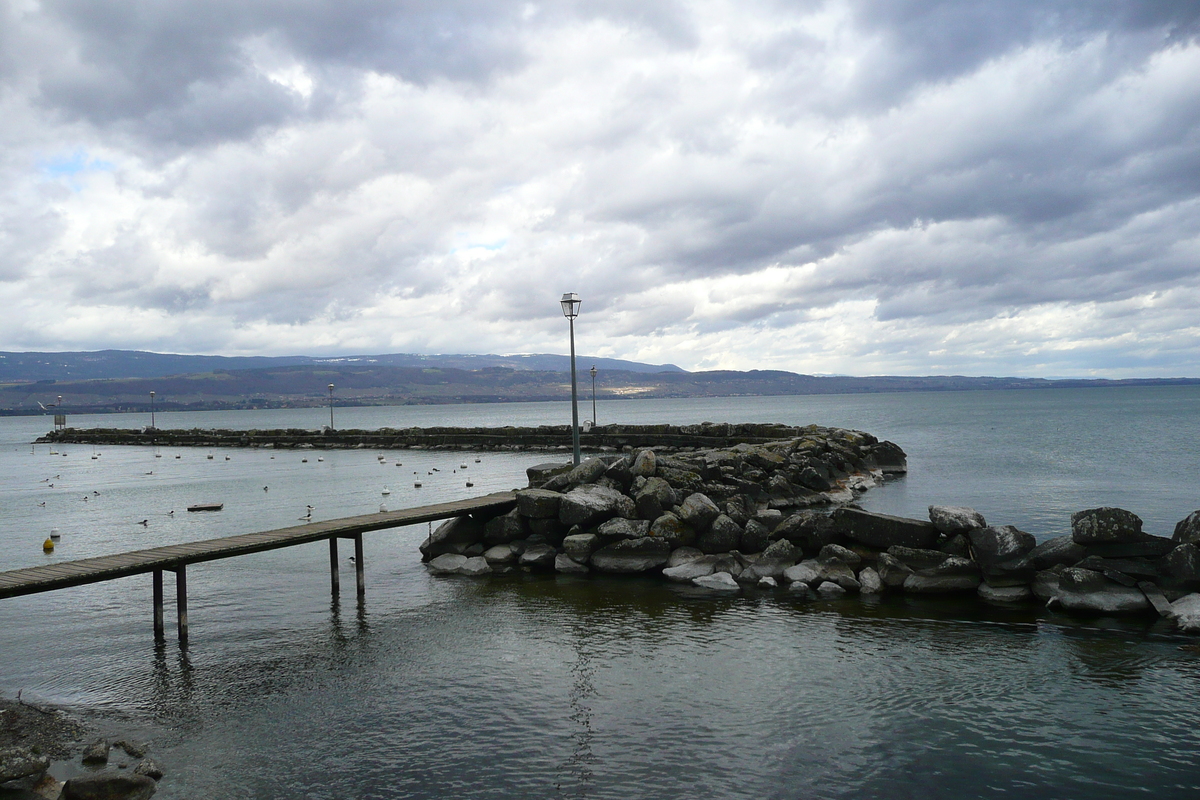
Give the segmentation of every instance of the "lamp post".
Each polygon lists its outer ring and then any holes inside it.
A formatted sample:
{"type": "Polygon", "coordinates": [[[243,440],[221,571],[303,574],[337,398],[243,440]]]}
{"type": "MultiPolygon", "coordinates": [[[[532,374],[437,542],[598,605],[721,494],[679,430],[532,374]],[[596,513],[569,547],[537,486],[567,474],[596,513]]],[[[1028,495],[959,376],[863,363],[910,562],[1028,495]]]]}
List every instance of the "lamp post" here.
{"type": "Polygon", "coordinates": [[[334,430],[334,401],[333,394],[335,386],[333,383],[328,384],[330,415],[330,431],[334,430]]]}
{"type": "Polygon", "coordinates": [[[572,418],[572,434],[573,460],[575,465],[580,464],[580,447],[577,402],[577,387],[573,322],[578,315],[581,302],[577,293],[564,293],[560,302],[564,315],[568,318],[570,325],[570,354],[571,376],[572,418]]]}
{"type": "Polygon", "coordinates": [[[155,422],[155,397],[156,393],[152,390],[149,394],[150,394],[151,413],[152,413],[151,429],[154,430],[156,429],[155,422]]]}
{"type": "Polygon", "coordinates": [[[595,383],[597,372],[595,365],[593,365],[590,370],[590,374],[592,379],[592,403],[593,409],[592,424],[597,425],[596,416],[596,398],[595,383]]]}

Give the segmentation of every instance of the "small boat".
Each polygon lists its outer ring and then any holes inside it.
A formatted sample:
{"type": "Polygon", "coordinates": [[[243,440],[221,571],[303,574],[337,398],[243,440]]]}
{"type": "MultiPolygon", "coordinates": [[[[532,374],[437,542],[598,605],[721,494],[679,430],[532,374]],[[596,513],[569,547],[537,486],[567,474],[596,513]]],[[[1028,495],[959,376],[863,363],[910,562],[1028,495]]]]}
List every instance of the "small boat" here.
{"type": "Polygon", "coordinates": [[[209,454],[206,456],[207,460],[213,460],[213,455],[211,454],[209,454]]]}
{"type": "Polygon", "coordinates": [[[423,484],[419,481],[415,481],[414,483],[414,487],[417,488],[421,488],[423,484]]]}
{"type": "Polygon", "coordinates": [[[188,512],[215,511],[219,511],[223,509],[223,503],[202,503],[190,505],[186,508],[188,512]]]}
{"type": "Polygon", "coordinates": [[[308,463],[308,459],[307,458],[303,458],[301,462],[302,463],[308,463]]]}

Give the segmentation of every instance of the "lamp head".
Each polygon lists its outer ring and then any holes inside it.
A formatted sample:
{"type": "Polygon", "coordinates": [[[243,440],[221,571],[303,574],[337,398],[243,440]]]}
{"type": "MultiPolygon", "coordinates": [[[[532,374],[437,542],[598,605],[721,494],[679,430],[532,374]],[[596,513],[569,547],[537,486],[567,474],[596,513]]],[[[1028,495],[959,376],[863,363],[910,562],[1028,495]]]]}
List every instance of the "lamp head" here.
{"type": "Polygon", "coordinates": [[[590,370],[590,374],[594,379],[597,374],[597,369],[595,365],[593,365],[590,370]]]}
{"type": "Polygon", "coordinates": [[[151,398],[154,398],[156,394],[156,392],[152,390],[149,392],[151,398]]]}
{"type": "Polygon", "coordinates": [[[577,293],[571,292],[564,293],[560,302],[565,317],[572,319],[578,317],[581,302],[577,293]]]}
{"type": "Polygon", "coordinates": [[[329,391],[331,392],[333,391],[335,387],[333,383],[330,383],[328,386],[329,391]]]}

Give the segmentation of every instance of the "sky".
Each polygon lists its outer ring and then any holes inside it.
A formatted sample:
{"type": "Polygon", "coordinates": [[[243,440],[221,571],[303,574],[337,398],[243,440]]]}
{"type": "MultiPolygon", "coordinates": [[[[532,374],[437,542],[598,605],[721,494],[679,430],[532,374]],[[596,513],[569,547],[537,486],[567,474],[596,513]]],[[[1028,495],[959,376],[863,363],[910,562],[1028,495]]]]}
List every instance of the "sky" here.
{"type": "Polygon", "coordinates": [[[128,349],[226,355],[567,352],[568,326],[557,304],[563,292],[578,291],[583,303],[575,328],[579,353],[704,369],[780,369],[812,374],[989,375],[1048,377],[1198,377],[1200,366],[1200,4],[1192,0],[937,0],[504,2],[467,0],[0,0],[0,351],[128,349]]]}

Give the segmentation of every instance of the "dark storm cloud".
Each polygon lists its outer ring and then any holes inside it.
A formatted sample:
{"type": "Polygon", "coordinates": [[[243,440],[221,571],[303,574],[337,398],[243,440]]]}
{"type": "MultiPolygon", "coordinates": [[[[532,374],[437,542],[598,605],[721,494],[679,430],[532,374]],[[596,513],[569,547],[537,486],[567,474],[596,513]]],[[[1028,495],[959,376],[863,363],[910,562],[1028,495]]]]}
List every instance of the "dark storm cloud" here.
{"type": "MultiPolygon", "coordinates": [[[[49,307],[48,282],[74,301],[73,346],[90,331],[106,346],[148,346],[136,337],[171,326],[176,350],[223,341],[242,351],[428,348],[513,351],[557,347],[556,293],[577,289],[610,354],[703,366],[773,366],[831,372],[971,370],[972,359],[1068,372],[1072,351],[1084,370],[1111,354],[1113,364],[1196,363],[1179,355],[1200,338],[1186,310],[1200,295],[1200,44],[1200,7],[1194,2],[865,0],[731,3],[557,2],[552,3],[182,0],[114,4],[97,0],[10,1],[0,12],[1,181],[16,188],[0,202],[0,294],[49,307]]],[[[9,341],[49,341],[14,322],[1,330],[9,341]]]]}

